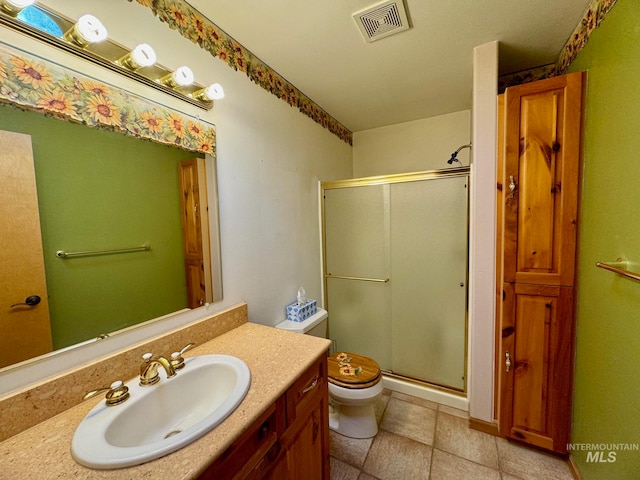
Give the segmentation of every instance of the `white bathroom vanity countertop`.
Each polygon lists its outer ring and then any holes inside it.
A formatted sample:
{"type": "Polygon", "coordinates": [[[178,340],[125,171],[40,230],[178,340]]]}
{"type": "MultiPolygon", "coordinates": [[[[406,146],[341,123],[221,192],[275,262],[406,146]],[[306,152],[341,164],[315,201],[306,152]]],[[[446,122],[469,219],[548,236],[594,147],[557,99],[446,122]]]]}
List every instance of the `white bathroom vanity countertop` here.
{"type": "Polygon", "coordinates": [[[0,443],[0,479],[32,478],[37,479],[137,479],[195,479],[276,400],[318,358],[326,353],[330,344],[328,340],[289,332],[252,323],[246,323],[187,352],[184,357],[209,354],[224,354],[236,356],[246,363],[251,373],[251,386],[242,403],[224,422],[203,437],[175,452],[159,459],[133,467],[111,470],[93,470],[76,463],[71,454],[71,441],[77,426],[84,417],[100,400],[88,400],[30,428],[0,443]]]}

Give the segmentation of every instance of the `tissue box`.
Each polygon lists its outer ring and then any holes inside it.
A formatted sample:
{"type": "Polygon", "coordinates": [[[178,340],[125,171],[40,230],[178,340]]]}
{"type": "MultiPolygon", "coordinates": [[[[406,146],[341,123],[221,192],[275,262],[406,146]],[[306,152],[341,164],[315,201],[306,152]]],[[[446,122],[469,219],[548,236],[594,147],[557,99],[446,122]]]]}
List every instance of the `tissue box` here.
{"type": "Polygon", "coordinates": [[[297,322],[301,322],[305,320],[317,312],[317,304],[316,300],[308,299],[304,304],[300,305],[296,302],[293,303],[287,306],[286,309],[287,320],[297,322]]]}

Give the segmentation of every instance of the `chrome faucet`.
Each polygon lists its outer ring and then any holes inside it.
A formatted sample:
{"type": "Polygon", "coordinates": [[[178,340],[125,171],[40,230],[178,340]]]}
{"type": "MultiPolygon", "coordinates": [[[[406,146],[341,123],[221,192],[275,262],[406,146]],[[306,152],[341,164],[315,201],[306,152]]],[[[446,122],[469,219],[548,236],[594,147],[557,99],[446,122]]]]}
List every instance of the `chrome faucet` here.
{"type": "Polygon", "coordinates": [[[153,353],[147,353],[142,356],[143,362],[140,367],[140,379],[139,384],[142,386],[147,386],[156,384],[160,379],[158,371],[159,366],[163,367],[167,375],[167,379],[176,375],[176,370],[169,360],[162,356],[153,357],[153,353]]]}

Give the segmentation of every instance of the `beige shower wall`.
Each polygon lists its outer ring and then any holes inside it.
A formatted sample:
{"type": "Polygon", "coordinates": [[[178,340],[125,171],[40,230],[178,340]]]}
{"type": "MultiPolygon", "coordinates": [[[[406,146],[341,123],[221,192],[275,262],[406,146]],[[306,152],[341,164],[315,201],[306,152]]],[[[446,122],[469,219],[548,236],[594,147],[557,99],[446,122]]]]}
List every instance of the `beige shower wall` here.
{"type": "MultiPolygon", "coordinates": [[[[470,143],[471,135],[471,110],[464,110],[458,112],[357,132],[353,135],[353,174],[355,178],[370,176],[431,170],[446,168],[450,166],[447,162],[453,152],[461,146],[470,143]]],[[[463,149],[457,157],[465,166],[469,165],[470,149],[463,149]]]]}

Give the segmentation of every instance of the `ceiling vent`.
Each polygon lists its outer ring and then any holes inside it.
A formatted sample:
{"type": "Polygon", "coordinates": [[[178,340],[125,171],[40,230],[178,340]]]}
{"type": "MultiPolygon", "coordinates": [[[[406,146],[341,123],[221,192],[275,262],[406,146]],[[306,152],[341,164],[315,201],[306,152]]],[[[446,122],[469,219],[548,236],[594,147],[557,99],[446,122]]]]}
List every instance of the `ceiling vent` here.
{"type": "Polygon", "coordinates": [[[360,11],[353,14],[353,18],[362,35],[367,42],[372,42],[400,32],[410,28],[405,8],[402,0],[387,0],[360,11]]]}

